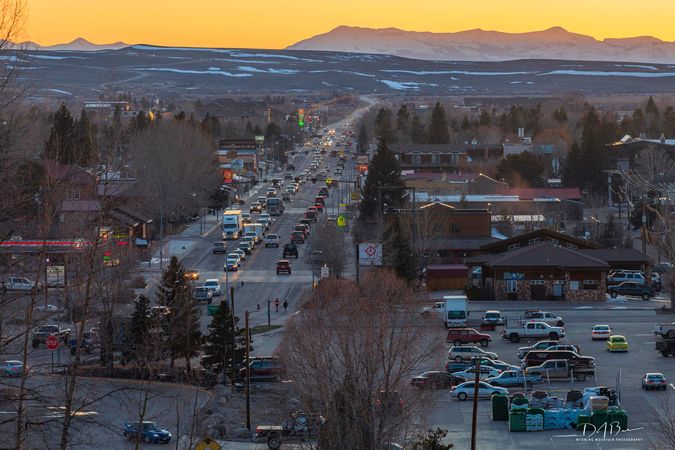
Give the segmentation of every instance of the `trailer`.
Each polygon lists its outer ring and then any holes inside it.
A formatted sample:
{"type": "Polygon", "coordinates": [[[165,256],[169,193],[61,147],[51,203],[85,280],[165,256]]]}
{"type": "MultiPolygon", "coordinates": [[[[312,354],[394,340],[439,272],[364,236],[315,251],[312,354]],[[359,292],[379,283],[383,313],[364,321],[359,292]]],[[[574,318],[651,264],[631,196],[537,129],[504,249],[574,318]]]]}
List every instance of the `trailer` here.
{"type": "Polygon", "coordinates": [[[239,239],[241,233],[242,225],[242,214],[241,210],[225,210],[223,213],[222,227],[222,231],[223,239],[228,240],[235,240],[239,239]]]}

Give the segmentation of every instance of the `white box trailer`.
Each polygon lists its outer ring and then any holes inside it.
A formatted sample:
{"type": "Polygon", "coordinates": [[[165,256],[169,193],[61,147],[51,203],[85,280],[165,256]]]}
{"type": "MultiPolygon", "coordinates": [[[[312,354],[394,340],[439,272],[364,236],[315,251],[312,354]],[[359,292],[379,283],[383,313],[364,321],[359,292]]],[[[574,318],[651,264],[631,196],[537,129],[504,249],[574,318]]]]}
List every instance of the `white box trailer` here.
{"type": "Polygon", "coordinates": [[[467,327],[467,319],[469,314],[468,309],[468,298],[464,295],[453,295],[451,296],[443,296],[444,304],[445,304],[443,321],[446,327],[446,328],[459,327],[467,327]]]}

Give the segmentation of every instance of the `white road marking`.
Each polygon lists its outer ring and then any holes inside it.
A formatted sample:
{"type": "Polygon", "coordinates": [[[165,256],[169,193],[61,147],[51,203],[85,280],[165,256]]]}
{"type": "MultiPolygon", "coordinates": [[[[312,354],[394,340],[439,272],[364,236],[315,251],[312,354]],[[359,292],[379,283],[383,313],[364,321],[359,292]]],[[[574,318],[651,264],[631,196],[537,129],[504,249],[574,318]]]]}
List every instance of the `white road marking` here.
{"type": "Polygon", "coordinates": [[[675,390],[675,385],[674,385],[671,383],[669,384],[672,389],[675,390]]]}
{"type": "Polygon", "coordinates": [[[573,309],[577,310],[590,309],[594,309],[594,307],[592,306],[579,306],[581,307],[576,307],[573,309]]]}

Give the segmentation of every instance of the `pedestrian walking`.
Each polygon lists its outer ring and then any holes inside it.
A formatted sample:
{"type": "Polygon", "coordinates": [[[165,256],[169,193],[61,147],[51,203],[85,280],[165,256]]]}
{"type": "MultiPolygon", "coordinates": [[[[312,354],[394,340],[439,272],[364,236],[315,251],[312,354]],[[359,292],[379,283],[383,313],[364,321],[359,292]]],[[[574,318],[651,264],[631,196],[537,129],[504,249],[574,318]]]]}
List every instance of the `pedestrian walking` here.
{"type": "Polygon", "coordinates": [[[278,314],[279,311],[279,308],[280,302],[278,298],[276,298],[274,302],[275,306],[275,310],[278,314]]]}
{"type": "Polygon", "coordinates": [[[288,303],[286,299],[285,299],[283,303],[284,312],[287,312],[288,303]]]}

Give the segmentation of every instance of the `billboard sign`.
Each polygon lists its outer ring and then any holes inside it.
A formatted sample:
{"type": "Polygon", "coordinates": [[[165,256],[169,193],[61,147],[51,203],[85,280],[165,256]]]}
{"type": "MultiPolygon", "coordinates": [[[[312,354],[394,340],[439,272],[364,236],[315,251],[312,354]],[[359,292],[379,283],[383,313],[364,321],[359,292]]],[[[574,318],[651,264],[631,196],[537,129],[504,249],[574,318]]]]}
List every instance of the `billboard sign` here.
{"type": "Polygon", "coordinates": [[[376,243],[359,243],[359,265],[366,266],[380,266],[383,264],[382,259],[382,244],[376,243]]]}
{"type": "Polygon", "coordinates": [[[223,183],[226,184],[231,184],[233,181],[233,173],[232,169],[223,169],[223,183]]]}

